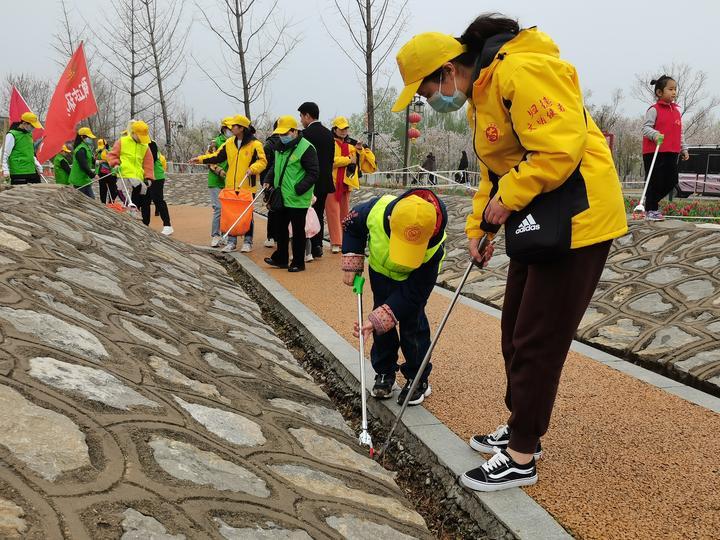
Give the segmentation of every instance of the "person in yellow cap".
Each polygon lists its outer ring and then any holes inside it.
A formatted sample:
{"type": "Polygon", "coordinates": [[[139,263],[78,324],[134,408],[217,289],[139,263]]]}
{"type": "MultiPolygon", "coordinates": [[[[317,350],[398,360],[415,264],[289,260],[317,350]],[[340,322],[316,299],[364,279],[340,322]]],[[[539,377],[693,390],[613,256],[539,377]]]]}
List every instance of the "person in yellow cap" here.
{"type": "Polygon", "coordinates": [[[274,190],[270,197],[270,207],[276,214],[276,228],[274,235],[276,242],[276,249],[271,256],[264,259],[266,263],[274,267],[287,268],[289,272],[299,272],[305,270],[305,253],[306,243],[305,228],[307,212],[312,203],[314,188],[319,176],[319,167],[316,149],[298,130],[298,121],[292,116],[280,116],[273,134],[279,136],[280,146],[274,153],[273,166],[262,181],[274,190]],[[289,251],[289,232],[288,227],[292,223],[292,260],[289,251]]]}
{"type": "MultiPolygon", "coordinates": [[[[222,239],[222,233],[220,227],[221,208],[219,199],[220,191],[225,188],[225,184],[228,168],[228,164],[226,160],[223,162],[210,164],[208,174],[207,183],[213,214],[211,225],[211,236],[210,247],[219,247],[222,239]]],[[[208,154],[213,154],[221,148],[229,138],[233,136],[232,128],[234,116],[230,116],[222,119],[218,135],[213,139],[212,146],[208,151],[208,154]]]]}
{"type": "Polygon", "coordinates": [[[43,129],[35,113],[27,112],[21,115],[20,121],[11,124],[5,139],[2,161],[2,170],[3,176],[10,177],[10,184],[41,183],[42,166],[35,156],[32,134],[33,129],[43,129]]]}
{"type": "Polygon", "coordinates": [[[60,152],[52,158],[55,183],[61,185],[69,185],[69,176],[71,171],[72,153],[68,145],[72,146],[72,143],[69,142],[63,146],[60,152]]]}
{"type": "MultiPolygon", "coordinates": [[[[224,189],[243,190],[248,191],[254,195],[258,191],[259,181],[259,175],[267,168],[267,161],[262,143],[255,136],[255,130],[248,118],[242,115],[235,115],[231,121],[232,136],[214,153],[199,156],[190,160],[191,163],[220,164],[227,162],[227,171],[224,181],[224,189]]],[[[248,232],[244,237],[244,241],[241,251],[245,253],[253,250],[254,220],[253,218],[248,232]]],[[[222,248],[221,252],[233,252],[237,246],[237,236],[228,235],[227,245],[222,248]]]]}
{"type": "Polygon", "coordinates": [[[100,199],[103,204],[108,203],[108,191],[110,196],[110,202],[114,202],[118,197],[117,178],[113,173],[112,169],[107,161],[107,154],[109,145],[107,139],[98,138],[97,143],[97,147],[95,156],[96,162],[96,173],[98,177],[98,181],[100,193],[100,199]]]}
{"type": "Polygon", "coordinates": [[[89,197],[94,199],[94,192],[92,186],[92,182],[96,175],[95,166],[94,153],[92,149],[93,142],[96,137],[92,132],[89,127],[83,127],[78,129],[74,144],[73,161],[69,178],[69,183],[82,193],[89,197]]]}
{"type": "Polygon", "coordinates": [[[121,136],[107,154],[107,160],[110,166],[114,168],[116,175],[120,180],[124,190],[130,185],[132,190],[130,194],[125,193],[126,198],[130,198],[136,208],[141,208],[150,182],[154,179],[154,160],[148,145],[151,141],[148,125],[142,120],[131,120],[125,135],[121,136]]]}
{"type": "Polygon", "coordinates": [[[361,331],[367,336],[375,335],[371,351],[371,362],[376,375],[371,395],[379,400],[392,398],[398,364],[398,353],[401,348],[406,362],[399,368],[407,382],[397,398],[400,405],[404,402],[414,378],[420,377],[420,381],[409,401],[409,405],[418,405],[432,392],[428,380],[432,367],[430,362],[424,373],[417,373],[430,344],[430,328],[425,312],[425,305],[435,285],[445,251],[447,212],[444,204],[432,191],[425,189],[413,189],[400,196],[386,195],[355,206],[344,223],[342,267],[344,284],[353,286],[354,276],[363,274],[366,246],[369,253],[369,274],[373,297],[373,310],[361,329],[355,322],[356,336],[361,331]]]}
{"type": "Polygon", "coordinates": [[[435,31],[414,36],[397,54],[397,61],[405,86],[392,110],[403,111],[417,92],[438,112],[452,112],[466,104],[476,152],[483,164],[482,179],[465,227],[471,256],[480,262],[492,256],[492,247],[478,253],[480,239],[505,225],[505,245],[510,258],[502,318],[502,348],[507,376],[506,403],[511,415],[494,433],[473,436],[469,443],[475,451],[494,454],[487,463],[462,475],[461,482],[473,490],[492,491],[537,483],[536,457],[541,453],[540,440],[547,430],[567,352],[603,270],[613,239],[627,233],[627,222],[620,184],[607,142],[585,108],[576,67],[561,59],[557,47],[548,35],[535,28],[521,30],[517,21],[496,13],[477,17],[458,39],[435,31]]]}

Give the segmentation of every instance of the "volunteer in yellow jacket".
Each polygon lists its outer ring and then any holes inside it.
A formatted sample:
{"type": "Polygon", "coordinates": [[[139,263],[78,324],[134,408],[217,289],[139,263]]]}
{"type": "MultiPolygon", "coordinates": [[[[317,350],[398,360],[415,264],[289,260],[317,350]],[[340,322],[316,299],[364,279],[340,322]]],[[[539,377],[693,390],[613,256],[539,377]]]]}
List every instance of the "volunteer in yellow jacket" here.
{"type": "MultiPolygon", "coordinates": [[[[227,161],[227,169],[225,179],[225,189],[246,190],[253,194],[257,192],[260,181],[258,176],[267,168],[267,160],[262,143],[255,136],[255,131],[248,118],[242,115],[236,115],[233,119],[231,128],[233,135],[217,151],[190,159],[191,163],[212,164],[221,164],[227,161]]],[[[251,252],[253,244],[254,218],[245,237],[241,252],[251,252]]],[[[229,235],[227,245],[220,251],[227,252],[235,251],[237,244],[237,237],[229,235]]]]}
{"type": "Polygon", "coordinates": [[[397,60],[405,87],[392,110],[403,111],[417,92],[438,112],[458,111],[465,102],[483,175],[466,227],[472,258],[491,257],[492,247],[478,254],[479,239],[497,231],[504,223],[506,248],[510,259],[502,319],[502,346],[507,377],[506,404],[510,412],[509,421],[490,434],[474,436],[469,443],[477,451],[494,454],[487,463],[462,475],[462,483],[473,490],[492,491],[537,482],[535,459],[541,453],[540,440],[548,427],[563,365],[573,337],[599,280],[613,239],[626,234],[627,222],[619,182],[606,141],[585,108],[575,67],[560,59],[558,48],[548,36],[535,28],[520,30],[517,21],[495,14],[479,16],[458,39],[442,33],[418,34],[400,49],[397,60]]]}
{"type": "Polygon", "coordinates": [[[335,140],[335,152],[333,164],[333,177],[335,192],[329,195],[326,202],[326,217],[328,224],[332,253],[340,253],[343,235],[342,228],[342,223],[349,211],[350,191],[359,187],[357,162],[358,164],[358,152],[356,146],[348,138],[349,124],[345,117],[338,117],[333,120],[331,130],[335,140]]]}

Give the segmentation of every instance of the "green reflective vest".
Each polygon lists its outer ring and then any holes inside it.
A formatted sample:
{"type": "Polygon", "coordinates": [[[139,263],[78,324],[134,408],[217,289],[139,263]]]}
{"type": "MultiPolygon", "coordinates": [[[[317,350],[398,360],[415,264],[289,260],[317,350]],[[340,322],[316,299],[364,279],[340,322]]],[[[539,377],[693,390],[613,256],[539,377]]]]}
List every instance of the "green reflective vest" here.
{"type": "Polygon", "coordinates": [[[70,184],[77,187],[82,187],[92,182],[92,177],[89,177],[80,167],[78,159],[78,153],[81,151],[85,152],[87,164],[90,169],[94,171],[94,160],[93,153],[88,144],[83,141],[74,148],[73,153],[73,161],[69,178],[70,184]]]}
{"type": "Polygon", "coordinates": [[[166,179],[166,173],[159,156],[161,155],[158,151],[158,158],[154,162],[154,174],[155,180],[162,180],[166,179]]]}
{"type": "Polygon", "coordinates": [[[66,185],[69,184],[69,174],[63,169],[62,164],[63,162],[68,164],[70,164],[67,156],[62,153],[58,153],[53,159],[53,162],[55,181],[56,184],[66,185]]]}
{"type": "Polygon", "coordinates": [[[292,208],[310,208],[314,190],[314,186],[302,195],[298,195],[295,190],[295,186],[304,179],[306,172],[303,168],[301,163],[301,159],[307,149],[313,146],[307,139],[301,138],[298,143],[292,150],[276,151],[275,154],[274,177],[274,186],[277,187],[280,181],[281,173],[285,168],[281,190],[285,207],[292,208]],[[286,168],[285,166],[286,161],[288,163],[286,168]]]}
{"type": "MultiPolygon", "coordinates": [[[[390,248],[390,238],[384,228],[385,212],[389,204],[394,201],[397,197],[393,195],[385,195],[379,199],[368,214],[367,223],[369,234],[369,266],[375,271],[395,281],[405,281],[413,270],[393,263],[389,258],[390,248]]],[[[444,233],[442,240],[435,245],[427,249],[423,260],[423,264],[431,259],[446,239],[446,233],[444,233]]]]}
{"type": "MultiPolygon", "coordinates": [[[[221,177],[211,170],[209,170],[208,177],[208,188],[217,188],[221,189],[225,188],[225,179],[221,177]]],[[[216,149],[220,149],[224,145],[227,140],[224,134],[220,133],[214,140],[216,149]]],[[[227,161],[226,161],[216,165],[225,171],[227,171],[229,167],[227,161]]]]}
{"type": "Polygon", "coordinates": [[[8,166],[10,175],[23,175],[36,173],[37,169],[35,163],[35,158],[33,142],[31,133],[20,130],[13,129],[9,131],[13,136],[15,140],[14,146],[8,157],[8,166]]]}
{"type": "Polygon", "coordinates": [[[148,145],[137,142],[130,136],[125,136],[120,139],[120,173],[123,178],[130,178],[140,180],[144,180],[144,171],[143,164],[145,156],[148,150],[148,145]]]}

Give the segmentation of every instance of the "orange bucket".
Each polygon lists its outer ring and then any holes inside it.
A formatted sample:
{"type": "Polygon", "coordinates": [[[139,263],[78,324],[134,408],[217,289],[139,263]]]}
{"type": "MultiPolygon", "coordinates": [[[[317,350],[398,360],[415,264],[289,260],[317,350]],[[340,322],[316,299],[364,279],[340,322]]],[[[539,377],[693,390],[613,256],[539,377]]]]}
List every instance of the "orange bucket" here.
{"type": "Polygon", "coordinates": [[[234,236],[240,236],[245,234],[249,231],[254,209],[252,208],[253,194],[247,190],[234,191],[233,189],[222,189],[219,196],[221,211],[220,227],[223,234],[227,233],[243,212],[248,209],[244,216],[232,229],[228,234],[234,236]]]}

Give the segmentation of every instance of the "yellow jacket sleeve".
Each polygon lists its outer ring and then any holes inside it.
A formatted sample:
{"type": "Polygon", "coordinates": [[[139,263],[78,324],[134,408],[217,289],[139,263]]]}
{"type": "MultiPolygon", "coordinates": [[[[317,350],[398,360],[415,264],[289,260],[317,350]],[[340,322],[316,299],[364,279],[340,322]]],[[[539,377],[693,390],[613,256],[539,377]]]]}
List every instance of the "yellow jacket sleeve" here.
{"type": "Polygon", "coordinates": [[[335,142],[335,147],[333,167],[335,169],[348,166],[352,163],[351,158],[350,158],[356,151],[355,147],[351,145],[349,146],[350,156],[347,156],[342,156],[340,146],[335,142]]]}
{"type": "Polygon", "coordinates": [[[376,157],[374,153],[368,148],[364,148],[360,154],[360,168],[363,173],[369,174],[373,173],[377,171],[376,157]]]}
{"type": "Polygon", "coordinates": [[[492,184],[489,178],[487,168],[480,162],[480,180],[478,190],[475,194],[472,201],[472,212],[467,216],[465,230],[467,238],[481,238],[485,233],[481,227],[483,217],[483,213],[489,201],[489,196],[492,188],[492,184]]]}
{"type": "Polygon", "coordinates": [[[253,146],[253,151],[257,153],[257,159],[251,166],[250,164],[249,170],[251,175],[257,175],[263,172],[267,168],[268,163],[264,149],[262,143],[256,140],[252,142],[253,146]]]}
{"type": "Polygon", "coordinates": [[[227,143],[227,139],[216,151],[208,153],[202,155],[197,157],[197,158],[201,164],[205,161],[204,160],[218,156],[223,149],[227,143]]]}
{"type": "Polygon", "coordinates": [[[565,64],[562,69],[544,69],[542,64],[529,63],[517,68],[503,85],[503,98],[510,102],[510,115],[514,130],[521,144],[527,152],[525,159],[516,167],[500,178],[498,194],[506,207],[515,211],[520,210],[529,204],[535,196],[555,189],[564,183],[578,166],[584,153],[587,139],[587,128],[582,97],[575,69],[565,64]]]}

